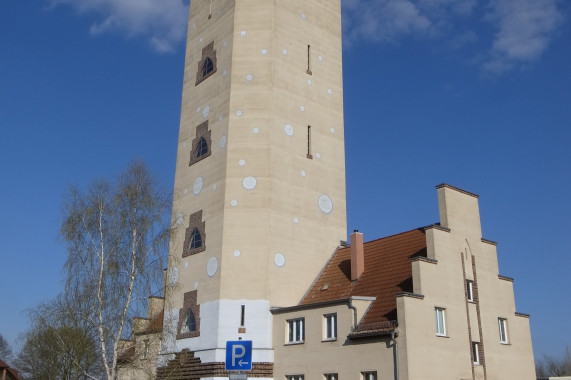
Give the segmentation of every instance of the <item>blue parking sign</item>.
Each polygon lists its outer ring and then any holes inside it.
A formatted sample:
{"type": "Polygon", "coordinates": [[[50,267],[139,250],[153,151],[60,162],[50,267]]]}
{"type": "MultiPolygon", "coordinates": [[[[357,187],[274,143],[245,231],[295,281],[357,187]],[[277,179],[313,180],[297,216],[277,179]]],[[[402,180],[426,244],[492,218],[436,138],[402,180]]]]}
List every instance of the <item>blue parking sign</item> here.
{"type": "Polygon", "coordinates": [[[252,341],[227,341],[226,348],[226,358],[225,369],[228,371],[248,371],[252,369],[252,341]]]}

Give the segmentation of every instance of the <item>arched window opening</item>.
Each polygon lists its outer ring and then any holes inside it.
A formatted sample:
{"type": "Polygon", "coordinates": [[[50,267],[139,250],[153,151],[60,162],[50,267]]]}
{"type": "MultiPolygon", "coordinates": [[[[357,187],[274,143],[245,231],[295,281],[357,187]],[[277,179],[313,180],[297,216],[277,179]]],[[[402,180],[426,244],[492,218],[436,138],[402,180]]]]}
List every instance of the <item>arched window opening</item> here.
{"type": "Polygon", "coordinates": [[[196,150],[196,156],[197,158],[207,154],[208,152],[208,144],[205,138],[203,137],[201,137],[198,142],[196,150]]]}
{"type": "Polygon", "coordinates": [[[186,319],[184,324],[182,333],[191,332],[193,332],[197,330],[196,320],[193,311],[189,309],[187,315],[186,319]]]}
{"type": "Polygon", "coordinates": [[[212,59],[209,57],[207,57],[204,62],[202,69],[202,75],[203,77],[208,75],[208,74],[212,73],[214,69],[214,65],[212,59]]]}
{"type": "Polygon", "coordinates": [[[190,239],[189,248],[190,250],[194,249],[199,248],[202,246],[202,238],[200,233],[198,229],[194,228],[191,235],[190,239]]]}

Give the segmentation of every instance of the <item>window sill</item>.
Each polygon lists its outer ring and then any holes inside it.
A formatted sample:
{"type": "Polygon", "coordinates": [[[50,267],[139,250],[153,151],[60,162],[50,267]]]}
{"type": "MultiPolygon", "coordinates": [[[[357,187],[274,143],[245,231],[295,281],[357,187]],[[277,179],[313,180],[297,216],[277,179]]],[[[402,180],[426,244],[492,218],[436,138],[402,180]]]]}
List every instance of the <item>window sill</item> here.
{"type": "Polygon", "coordinates": [[[506,342],[501,342],[500,340],[500,344],[506,346],[510,346],[511,344],[512,343],[506,342]]]}
{"type": "Polygon", "coordinates": [[[335,337],[333,338],[328,338],[322,339],[321,343],[322,341],[322,343],[325,342],[333,342],[337,341],[337,338],[335,337]]]}
{"type": "Polygon", "coordinates": [[[450,337],[446,335],[436,334],[437,337],[442,338],[448,338],[450,337]]]}
{"type": "Polygon", "coordinates": [[[303,341],[294,341],[292,342],[287,342],[286,341],[285,346],[294,345],[298,345],[306,343],[303,341]]]}

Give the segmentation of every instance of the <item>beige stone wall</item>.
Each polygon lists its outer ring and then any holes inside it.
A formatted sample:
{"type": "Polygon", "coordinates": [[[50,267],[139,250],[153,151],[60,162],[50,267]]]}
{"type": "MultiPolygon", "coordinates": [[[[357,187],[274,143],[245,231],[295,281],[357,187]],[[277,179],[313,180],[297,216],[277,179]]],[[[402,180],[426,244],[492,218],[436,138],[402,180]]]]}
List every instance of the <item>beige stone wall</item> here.
{"type": "Polygon", "coordinates": [[[496,247],[494,243],[482,239],[477,196],[448,186],[438,188],[439,205],[441,216],[441,227],[427,229],[428,256],[437,262],[413,261],[413,273],[414,291],[424,297],[402,297],[398,299],[399,330],[403,347],[401,379],[535,379],[535,371],[528,317],[516,314],[512,281],[499,277],[496,247]],[[435,307],[445,308],[446,337],[436,336],[435,318],[435,307]],[[502,344],[499,337],[498,318],[507,318],[509,343],[502,344]],[[472,362],[471,342],[480,342],[480,364],[474,366],[472,362]],[[475,302],[468,302],[466,298],[466,280],[474,281],[475,302]]]}
{"type": "MultiPolygon", "coordinates": [[[[274,348],[275,352],[274,379],[284,379],[288,375],[304,375],[306,379],[323,379],[325,374],[338,374],[338,379],[359,379],[362,371],[377,371],[378,379],[394,379],[393,350],[389,337],[376,337],[351,340],[347,338],[354,322],[353,310],[349,308],[347,304],[341,304],[317,308],[308,308],[274,315],[274,348]],[[303,344],[287,344],[287,320],[305,317],[305,340],[303,344]],[[324,315],[337,312],[338,324],[338,339],[333,341],[324,341],[324,315]]],[[[360,315],[364,311],[358,308],[360,315]]]]}

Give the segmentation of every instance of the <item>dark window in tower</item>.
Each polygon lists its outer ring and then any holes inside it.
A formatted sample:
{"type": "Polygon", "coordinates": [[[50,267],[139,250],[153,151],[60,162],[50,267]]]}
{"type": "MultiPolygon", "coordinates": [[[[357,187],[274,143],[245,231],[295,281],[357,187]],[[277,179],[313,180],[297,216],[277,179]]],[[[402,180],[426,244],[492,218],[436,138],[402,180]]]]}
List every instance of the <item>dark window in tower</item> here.
{"type": "Polygon", "coordinates": [[[188,256],[196,254],[200,252],[205,251],[206,247],[205,244],[206,240],[205,229],[205,222],[202,221],[202,210],[189,216],[189,225],[185,232],[185,238],[182,255],[183,258],[188,256]]]}
{"type": "Polygon", "coordinates": [[[200,306],[197,302],[197,291],[195,290],[190,292],[184,293],[183,306],[179,311],[179,319],[177,329],[177,339],[182,339],[200,336],[200,306]]]}
{"type": "Polygon", "coordinates": [[[196,127],[196,133],[195,137],[192,142],[192,148],[190,157],[189,166],[194,164],[203,159],[211,155],[211,132],[208,128],[208,121],[205,121],[196,127]]]}
{"type": "Polygon", "coordinates": [[[204,137],[201,137],[198,142],[197,148],[196,151],[196,156],[197,158],[207,154],[209,150],[208,149],[208,145],[204,137]]]}
{"type": "Polygon", "coordinates": [[[205,77],[209,74],[213,72],[214,68],[214,66],[211,58],[207,57],[205,60],[205,61],[202,68],[202,76],[205,77]]]}
{"type": "Polygon", "coordinates": [[[197,228],[194,228],[190,237],[189,250],[200,248],[202,245],[202,238],[200,233],[197,228]]]}
{"type": "Polygon", "coordinates": [[[206,46],[202,50],[202,56],[198,64],[198,69],[196,75],[196,80],[195,85],[197,85],[212,75],[217,71],[217,67],[216,50],[214,50],[214,42],[212,42],[206,46]]]}
{"type": "Polygon", "coordinates": [[[184,326],[185,331],[183,332],[192,332],[196,331],[196,320],[193,311],[189,308],[188,312],[184,326]]]}

